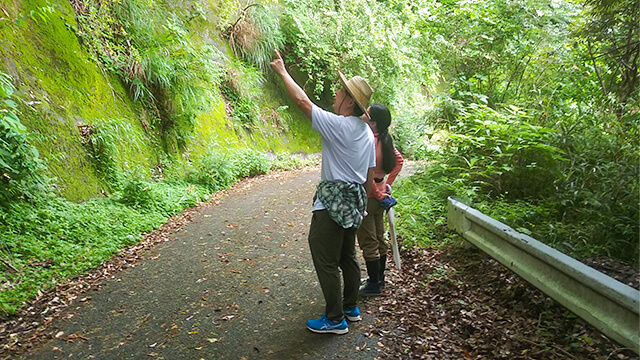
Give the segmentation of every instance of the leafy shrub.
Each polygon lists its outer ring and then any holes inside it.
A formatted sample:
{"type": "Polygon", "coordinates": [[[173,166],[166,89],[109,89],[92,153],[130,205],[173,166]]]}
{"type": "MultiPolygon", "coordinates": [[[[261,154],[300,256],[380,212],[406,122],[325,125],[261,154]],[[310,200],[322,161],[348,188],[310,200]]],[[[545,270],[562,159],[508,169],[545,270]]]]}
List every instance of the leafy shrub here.
{"type": "Polygon", "coordinates": [[[392,125],[390,133],[392,134],[396,148],[400,151],[405,158],[410,159],[429,159],[432,152],[437,149],[429,148],[429,135],[433,135],[433,126],[427,122],[427,119],[422,116],[416,114],[412,114],[407,112],[392,120],[392,125]]]}
{"type": "Polygon", "coordinates": [[[139,210],[146,209],[156,209],[161,201],[161,198],[152,183],[143,180],[133,179],[128,181],[123,188],[121,196],[122,202],[128,206],[139,210]]]}
{"type": "Polygon", "coordinates": [[[443,128],[447,128],[457,123],[459,115],[465,112],[466,105],[463,101],[454,99],[446,95],[436,94],[433,101],[432,107],[426,111],[425,116],[432,123],[434,127],[443,128]]]}
{"type": "Polygon", "coordinates": [[[42,174],[45,168],[43,163],[40,159],[37,149],[29,143],[27,129],[20,121],[18,117],[17,103],[12,100],[14,90],[11,77],[5,73],[0,72],[0,112],[0,206],[6,206],[10,202],[21,198],[32,199],[37,195],[45,190],[46,180],[42,174]]]}
{"type": "Polygon", "coordinates": [[[186,178],[188,182],[202,186],[211,192],[213,192],[228,188],[237,180],[233,162],[228,155],[213,150],[210,154],[199,159],[187,173],[186,178]]]}
{"type": "Polygon", "coordinates": [[[307,166],[318,166],[321,162],[321,156],[317,154],[277,154],[275,159],[271,163],[271,171],[279,171],[299,169],[303,168],[307,166]]]}
{"type": "Polygon", "coordinates": [[[438,247],[447,242],[449,237],[447,233],[447,196],[464,195],[463,191],[455,188],[455,178],[456,174],[445,166],[440,160],[418,170],[413,176],[406,178],[401,178],[394,183],[393,190],[393,195],[398,202],[396,206],[396,225],[405,245],[410,246],[438,247]]]}
{"type": "Polygon", "coordinates": [[[639,257],[638,242],[640,231],[637,220],[640,216],[638,197],[640,189],[638,174],[640,173],[638,136],[639,114],[629,113],[620,119],[610,119],[605,123],[601,117],[583,116],[573,128],[570,135],[563,137],[563,146],[571,156],[571,161],[567,162],[562,177],[555,182],[557,193],[555,197],[559,218],[567,224],[566,240],[577,248],[585,249],[581,252],[596,254],[604,252],[611,256],[635,263],[639,257]]]}
{"type": "Polygon", "coordinates": [[[554,228],[557,217],[557,211],[553,200],[546,200],[536,203],[530,201],[518,199],[516,200],[509,200],[502,196],[496,199],[485,199],[477,198],[473,203],[473,207],[484,214],[510,226],[517,231],[533,237],[546,243],[552,246],[558,245],[558,239],[549,239],[544,236],[544,227],[554,228]]]}
{"type": "Polygon", "coordinates": [[[270,162],[266,155],[258,151],[249,149],[240,149],[232,153],[234,172],[236,176],[241,178],[248,177],[252,177],[268,173],[270,169],[270,162]]]}
{"type": "Polygon", "coordinates": [[[477,185],[494,196],[505,194],[515,198],[536,198],[551,195],[554,191],[554,181],[560,177],[560,164],[564,160],[562,151],[555,146],[555,134],[553,130],[528,124],[528,114],[514,106],[499,112],[488,107],[471,104],[465,112],[460,116],[458,125],[451,127],[454,134],[450,135],[451,145],[450,164],[459,170],[461,179],[471,185],[477,185]]]}

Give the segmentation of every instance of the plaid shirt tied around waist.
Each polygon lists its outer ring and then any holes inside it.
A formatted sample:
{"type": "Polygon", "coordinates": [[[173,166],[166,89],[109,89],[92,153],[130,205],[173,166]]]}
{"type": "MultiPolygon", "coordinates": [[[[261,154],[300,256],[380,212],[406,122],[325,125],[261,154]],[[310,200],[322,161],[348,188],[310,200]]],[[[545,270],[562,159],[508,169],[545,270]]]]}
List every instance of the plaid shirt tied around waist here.
{"type": "Polygon", "coordinates": [[[327,210],[329,215],[333,220],[344,228],[356,227],[360,226],[364,217],[367,203],[367,195],[364,187],[362,184],[337,181],[321,180],[317,186],[317,196],[327,210]]]}

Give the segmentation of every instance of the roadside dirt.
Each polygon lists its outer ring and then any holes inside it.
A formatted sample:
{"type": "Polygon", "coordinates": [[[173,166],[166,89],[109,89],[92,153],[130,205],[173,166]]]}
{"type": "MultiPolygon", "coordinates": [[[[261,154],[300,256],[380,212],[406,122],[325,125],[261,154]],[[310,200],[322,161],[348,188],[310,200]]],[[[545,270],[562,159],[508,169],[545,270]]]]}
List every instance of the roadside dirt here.
{"type": "Polygon", "coordinates": [[[350,333],[342,336],[313,334],[305,328],[305,320],[318,317],[323,311],[324,303],[308,250],[307,233],[311,217],[310,204],[320,170],[314,168],[247,179],[229,190],[216,195],[212,200],[171,219],[161,228],[147,235],[141,244],[126,249],[91,274],[59,285],[55,292],[43,294],[14,317],[0,321],[0,359],[397,359],[639,359],[634,353],[614,343],[486,255],[461,243],[438,250],[413,249],[403,254],[403,273],[389,269],[387,288],[382,296],[362,300],[359,304],[364,321],[349,324],[350,333]]]}

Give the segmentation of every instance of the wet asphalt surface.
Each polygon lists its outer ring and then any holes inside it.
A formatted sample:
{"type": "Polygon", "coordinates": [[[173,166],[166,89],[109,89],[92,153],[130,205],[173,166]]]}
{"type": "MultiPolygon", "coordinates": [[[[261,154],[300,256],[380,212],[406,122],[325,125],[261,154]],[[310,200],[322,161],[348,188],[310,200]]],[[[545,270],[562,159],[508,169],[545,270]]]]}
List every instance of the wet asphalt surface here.
{"type": "Polygon", "coordinates": [[[101,289],[86,294],[91,298],[52,325],[60,329],[59,338],[42,344],[19,358],[26,359],[374,359],[378,353],[375,349],[378,339],[368,332],[376,321],[367,311],[366,301],[359,304],[364,321],[349,324],[349,333],[345,335],[315,334],[306,329],[306,320],[317,318],[324,312],[324,302],[310,256],[307,239],[311,215],[311,200],[320,175],[318,169],[277,174],[232,191],[198,210],[191,223],[172,235],[170,241],[159,244],[143,254],[143,259],[136,266],[115,274],[115,278],[104,283],[101,289]]]}

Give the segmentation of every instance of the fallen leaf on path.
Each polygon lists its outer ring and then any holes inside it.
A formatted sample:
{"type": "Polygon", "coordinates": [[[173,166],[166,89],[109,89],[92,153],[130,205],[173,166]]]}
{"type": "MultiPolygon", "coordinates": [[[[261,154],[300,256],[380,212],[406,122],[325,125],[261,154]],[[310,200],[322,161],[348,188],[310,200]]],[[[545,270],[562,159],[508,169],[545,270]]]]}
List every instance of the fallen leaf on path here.
{"type": "Polygon", "coordinates": [[[70,334],[67,339],[80,339],[84,341],[89,341],[89,339],[79,334],[73,333],[75,334],[70,334]]]}

